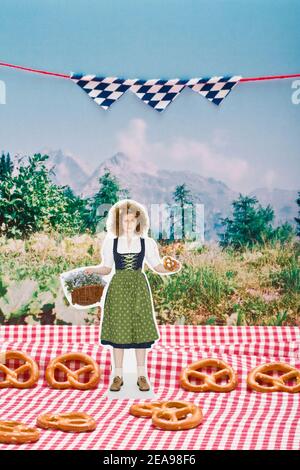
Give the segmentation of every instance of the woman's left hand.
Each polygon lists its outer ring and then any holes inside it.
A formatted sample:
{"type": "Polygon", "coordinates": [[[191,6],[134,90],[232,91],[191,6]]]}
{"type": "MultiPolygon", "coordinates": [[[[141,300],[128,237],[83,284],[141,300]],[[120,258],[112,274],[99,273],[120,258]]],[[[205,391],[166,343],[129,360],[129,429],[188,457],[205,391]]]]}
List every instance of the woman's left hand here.
{"type": "Polygon", "coordinates": [[[178,272],[181,268],[181,263],[177,260],[174,258],[170,256],[165,256],[163,259],[163,265],[167,273],[168,272],[173,273],[178,272]]]}
{"type": "Polygon", "coordinates": [[[163,258],[163,262],[154,268],[156,272],[160,273],[161,274],[171,274],[176,273],[180,270],[182,266],[180,262],[172,257],[168,256],[163,258]],[[168,262],[166,262],[166,257],[168,260],[168,262]]]}
{"type": "Polygon", "coordinates": [[[177,260],[175,260],[176,262],[175,266],[172,272],[176,272],[180,271],[182,267],[181,263],[177,260]]]}

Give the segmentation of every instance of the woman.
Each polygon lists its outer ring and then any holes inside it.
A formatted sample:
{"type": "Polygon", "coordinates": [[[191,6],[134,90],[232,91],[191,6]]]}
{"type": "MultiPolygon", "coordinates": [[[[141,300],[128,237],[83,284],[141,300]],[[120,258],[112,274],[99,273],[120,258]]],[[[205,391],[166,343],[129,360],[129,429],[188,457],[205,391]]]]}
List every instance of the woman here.
{"type": "Polygon", "coordinates": [[[179,271],[181,264],[176,260],[172,272],[165,268],[160,258],[156,242],[147,236],[149,228],[149,219],[145,208],[134,201],[127,199],[117,203],[110,209],[107,222],[107,234],[102,247],[102,262],[99,267],[86,270],[86,272],[96,272],[102,275],[108,275],[115,266],[115,272],[108,287],[104,304],[104,312],[101,331],[101,344],[113,347],[114,361],[115,365],[113,382],[110,387],[110,391],[119,391],[123,383],[123,376],[122,372],[124,349],[129,348],[134,348],[136,353],[137,367],[137,385],[141,391],[147,391],[151,388],[147,382],[145,369],[146,349],[151,347],[159,337],[158,331],[154,316],[152,296],[147,278],[143,271],[144,261],[154,271],[159,274],[169,274],[179,271]]]}

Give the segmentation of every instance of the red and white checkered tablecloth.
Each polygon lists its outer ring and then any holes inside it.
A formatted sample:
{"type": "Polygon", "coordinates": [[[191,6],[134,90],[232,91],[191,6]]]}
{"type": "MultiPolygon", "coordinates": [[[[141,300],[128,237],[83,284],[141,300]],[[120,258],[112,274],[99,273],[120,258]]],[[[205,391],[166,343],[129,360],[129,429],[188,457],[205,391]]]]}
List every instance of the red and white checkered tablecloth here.
{"type": "Polygon", "coordinates": [[[97,429],[91,433],[74,434],[51,430],[42,431],[39,442],[20,446],[0,444],[0,449],[140,449],[152,450],[177,449],[191,450],[204,449],[300,449],[300,394],[274,393],[259,393],[247,390],[246,381],[247,371],[263,362],[284,361],[300,368],[300,332],[298,327],[229,327],[207,326],[160,326],[160,340],[148,356],[148,372],[158,399],[189,400],[201,405],[204,416],[203,424],[194,429],[179,432],[159,430],[153,427],[150,420],[131,416],[128,411],[134,400],[111,400],[103,396],[109,383],[110,365],[110,352],[99,344],[99,327],[85,326],[0,326],[1,350],[13,349],[23,350],[36,359],[40,366],[41,376],[37,386],[32,389],[0,389],[0,419],[18,420],[33,426],[39,413],[52,412],[58,413],[73,410],[84,411],[94,416],[97,422],[97,429]],[[85,352],[97,360],[103,373],[98,389],[88,391],[70,390],[55,390],[47,387],[43,375],[48,362],[57,355],[73,351],[85,352]],[[204,357],[219,357],[231,364],[238,374],[239,382],[237,389],[229,393],[192,393],[179,388],[178,377],[183,367],[204,357]]]}

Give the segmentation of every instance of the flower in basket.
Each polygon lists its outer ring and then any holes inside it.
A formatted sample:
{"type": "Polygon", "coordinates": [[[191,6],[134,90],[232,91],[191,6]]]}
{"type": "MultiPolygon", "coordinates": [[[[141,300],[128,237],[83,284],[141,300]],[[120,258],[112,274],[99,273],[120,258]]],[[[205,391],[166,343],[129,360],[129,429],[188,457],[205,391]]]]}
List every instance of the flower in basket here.
{"type": "Polygon", "coordinates": [[[105,285],[105,281],[103,280],[101,275],[96,273],[91,273],[87,274],[81,271],[71,273],[63,279],[68,290],[71,294],[73,304],[84,305],[91,305],[99,302],[105,285]]]}

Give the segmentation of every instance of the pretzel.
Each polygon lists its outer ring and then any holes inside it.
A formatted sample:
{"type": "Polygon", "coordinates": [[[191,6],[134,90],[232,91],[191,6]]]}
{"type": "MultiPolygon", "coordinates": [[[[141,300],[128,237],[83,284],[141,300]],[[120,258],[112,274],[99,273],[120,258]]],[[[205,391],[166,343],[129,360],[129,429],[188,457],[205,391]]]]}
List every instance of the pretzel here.
{"type": "Polygon", "coordinates": [[[67,388],[85,390],[94,388],[98,385],[100,378],[100,372],[98,364],[89,356],[87,354],[76,352],[63,354],[53,359],[49,364],[46,369],[45,377],[47,382],[52,388],[59,389],[69,389],[67,388]],[[74,360],[85,363],[85,365],[76,370],[72,370],[64,364],[68,361],[76,361],[74,360]],[[55,379],[55,370],[60,370],[65,373],[67,377],[65,381],[61,382],[55,379]],[[90,373],[89,381],[85,383],[79,381],[79,374],[90,373]]]}
{"type": "Polygon", "coordinates": [[[0,443],[11,444],[18,444],[31,442],[35,442],[40,438],[40,433],[38,429],[34,427],[29,427],[21,422],[15,421],[0,421],[0,443]]]}
{"type": "Polygon", "coordinates": [[[154,402],[146,403],[147,402],[143,403],[135,404],[131,405],[129,412],[134,416],[139,417],[144,417],[149,418],[152,416],[153,412],[159,410],[164,406],[165,402],[154,402]]]}
{"type": "Polygon", "coordinates": [[[169,402],[165,402],[163,407],[153,412],[152,417],[152,424],[157,427],[161,429],[170,430],[179,430],[190,429],[198,426],[202,421],[203,417],[201,409],[196,404],[180,401],[169,402]]]}
{"type": "Polygon", "coordinates": [[[9,351],[4,351],[2,361],[15,360],[20,360],[24,363],[15,369],[11,369],[0,361],[0,370],[5,376],[4,380],[0,381],[0,388],[17,388],[22,389],[29,388],[36,384],[39,378],[39,369],[37,364],[30,356],[23,352],[19,351],[9,351]],[[29,378],[23,382],[18,379],[19,375],[28,371],[29,373],[29,378]]]}
{"type": "Polygon", "coordinates": [[[74,412],[64,413],[55,415],[53,414],[46,414],[38,416],[37,421],[38,426],[44,429],[56,429],[68,432],[78,432],[76,433],[91,431],[95,430],[96,426],[95,420],[89,415],[85,413],[76,411],[74,412]]]}
{"type": "Polygon", "coordinates": [[[284,392],[295,393],[300,392],[300,370],[288,364],[279,362],[277,363],[268,363],[260,365],[249,372],[247,379],[248,387],[259,392],[275,392],[279,391],[284,392]],[[271,371],[279,371],[284,373],[280,376],[276,377],[268,375],[267,372],[271,371]],[[286,382],[292,378],[296,379],[296,385],[287,385],[286,382]],[[270,386],[263,384],[270,384],[270,386]]]}
{"type": "Polygon", "coordinates": [[[228,392],[236,388],[238,382],[236,373],[232,368],[232,367],[225,362],[219,359],[210,358],[206,358],[190,365],[186,368],[182,370],[180,377],[180,383],[181,387],[189,391],[198,392],[214,391],[215,392],[228,392]],[[205,367],[214,367],[219,368],[219,370],[210,374],[198,371],[205,367]],[[203,383],[197,384],[190,383],[190,377],[199,378],[203,383]],[[228,376],[228,382],[225,384],[217,384],[218,380],[223,378],[228,376]]]}
{"type": "Polygon", "coordinates": [[[163,265],[165,269],[171,272],[176,270],[177,269],[179,264],[178,261],[170,256],[164,256],[163,259],[163,265]]]}

